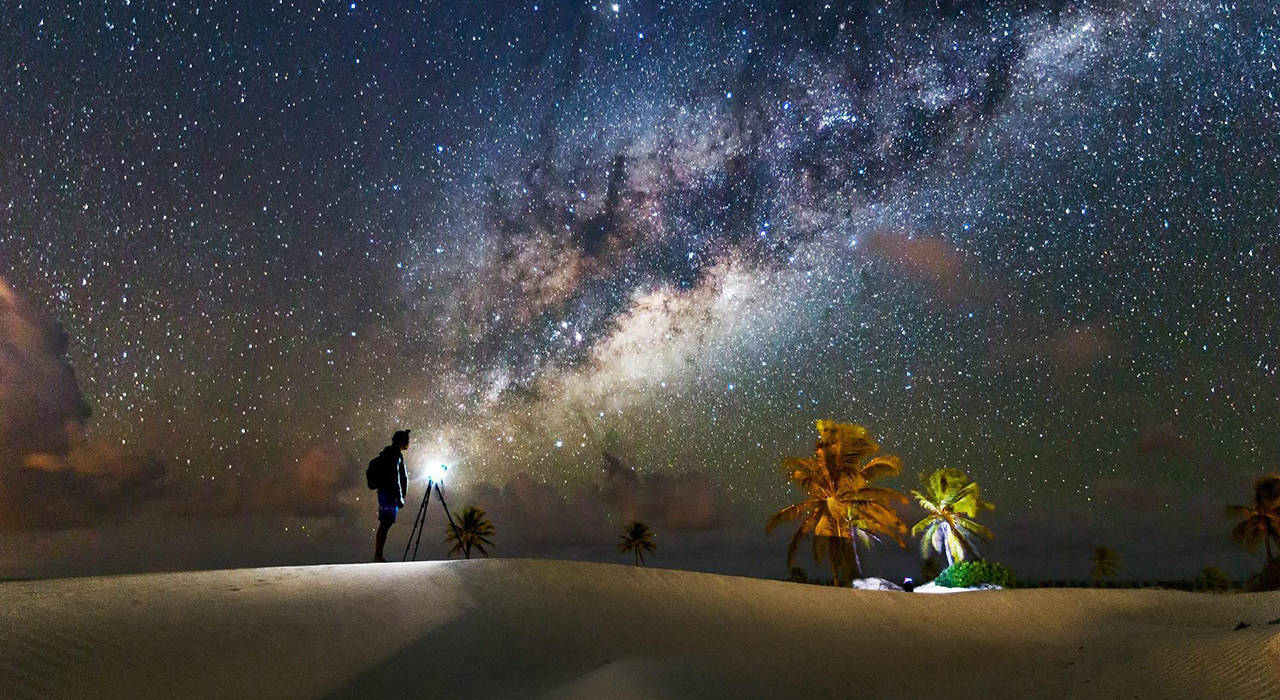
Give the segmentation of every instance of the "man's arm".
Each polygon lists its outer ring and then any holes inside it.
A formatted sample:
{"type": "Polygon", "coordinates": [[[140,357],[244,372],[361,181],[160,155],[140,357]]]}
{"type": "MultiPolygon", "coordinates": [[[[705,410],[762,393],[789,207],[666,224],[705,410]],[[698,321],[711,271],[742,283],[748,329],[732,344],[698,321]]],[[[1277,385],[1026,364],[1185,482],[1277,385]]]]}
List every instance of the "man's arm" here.
{"type": "Polygon", "coordinates": [[[401,500],[407,496],[407,482],[408,484],[407,473],[403,458],[398,460],[398,475],[400,486],[401,500]]]}

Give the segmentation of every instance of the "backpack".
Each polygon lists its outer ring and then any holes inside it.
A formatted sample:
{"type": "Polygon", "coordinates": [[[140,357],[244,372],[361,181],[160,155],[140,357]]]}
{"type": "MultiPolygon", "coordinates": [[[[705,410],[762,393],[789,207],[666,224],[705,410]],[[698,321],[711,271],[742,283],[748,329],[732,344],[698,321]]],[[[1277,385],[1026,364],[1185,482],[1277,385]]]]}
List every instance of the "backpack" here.
{"type": "Polygon", "coordinates": [[[382,486],[386,476],[386,470],[383,463],[382,455],[380,454],[370,461],[366,471],[366,477],[367,485],[370,490],[379,490],[382,486]]]}

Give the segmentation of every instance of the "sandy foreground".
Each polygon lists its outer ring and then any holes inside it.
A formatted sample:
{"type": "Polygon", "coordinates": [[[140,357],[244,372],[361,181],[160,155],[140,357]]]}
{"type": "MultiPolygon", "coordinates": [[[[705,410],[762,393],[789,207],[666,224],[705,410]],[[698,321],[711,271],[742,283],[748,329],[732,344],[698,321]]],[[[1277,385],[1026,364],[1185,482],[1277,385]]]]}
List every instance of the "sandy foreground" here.
{"type": "Polygon", "coordinates": [[[840,589],[697,573],[526,559],[281,568],[0,583],[0,698],[618,698],[1280,698],[1280,623],[1280,594],[1204,595],[1170,591],[1041,589],[937,595],[840,589]]]}

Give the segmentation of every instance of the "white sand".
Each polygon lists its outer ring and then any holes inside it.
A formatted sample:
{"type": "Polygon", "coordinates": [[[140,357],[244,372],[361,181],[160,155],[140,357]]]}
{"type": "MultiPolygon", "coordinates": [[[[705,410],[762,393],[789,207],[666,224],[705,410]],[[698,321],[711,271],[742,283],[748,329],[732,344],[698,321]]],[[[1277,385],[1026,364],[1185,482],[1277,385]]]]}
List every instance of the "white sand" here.
{"type": "Polygon", "coordinates": [[[488,561],[261,569],[0,584],[0,698],[33,698],[681,698],[1280,698],[1280,623],[1280,594],[1201,595],[1182,592],[1054,589],[998,591],[942,596],[842,589],[666,570],[548,561],[496,560],[488,561]],[[1253,623],[1247,630],[1232,631],[1239,621],[1253,623]]]}

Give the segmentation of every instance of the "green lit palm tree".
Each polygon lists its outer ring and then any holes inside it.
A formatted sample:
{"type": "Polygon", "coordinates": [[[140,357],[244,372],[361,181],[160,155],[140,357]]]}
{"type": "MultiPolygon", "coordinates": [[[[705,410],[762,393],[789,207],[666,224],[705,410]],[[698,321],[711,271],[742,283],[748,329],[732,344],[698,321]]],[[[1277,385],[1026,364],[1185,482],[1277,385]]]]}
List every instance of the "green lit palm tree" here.
{"type": "Polygon", "coordinates": [[[1233,543],[1243,546],[1251,553],[1256,551],[1259,542],[1264,543],[1267,565],[1271,564],[1275,559],[1272,545],[1273,541],[1280,542],[1280,475],[1272,474],[1261,477],[1255,481],[1253,503],[1247,506],[1231,505],[1226,508],[1227,516],[1241,519],[1230,533],[1233,543]]]}
{"type": "Polygon", "coordinates": [[[981,499],[979,486],[961,470],[943,467],[922,478],[924,492],[911,490],[917,501],[927,515],[912,528],[912,536],[921,536],[921,555],[928,558],[932,552],[945,554],[948,565],[968,559],[980,559],[974,544],[975,539],[991,540],[992,533],[973,519],[983,510],[995,510],[993,505],[981,499]]]}
{"type": "Polygon", "coordinates": [[[456,524],[456,531],[453,525],[446,526],[446,538],[443,543],[454,544],[447,554],[451,558],[454,554],[461,553],[469,559],[472,550],[478,551],[485,556],[489,556],[486,546],[491,547],[495,546],[491,539],[495,533],[492,523],[486,518],[483,510],[473,506],[467,506],[461,513],[456,524]]]}
{"type": "Polygon", "coordinates": [[[1108,547],[1102,546],[1096,548],[1091,558],[1091,578],[1097,581],[1116,577],[1119,569],[1119,561],[1117,553],[1108,547]]]}
{"type": "Polygon", "coordinates": [[[657,549],[654,540],[654,534],[647,525],[638,521],[633,521],[625,527],[618,548],[620,553],[633,552],[636,566],[644,565],[643,552],[653,552],[657,549]]]}
{"type": "Polygon", "coordinates": [[[800,525],[790,541],[787,553],[788,567],[792,566],[800,545],[806,536],[812,536],[815,561],[830,560],[834,584],[838,586],[850,579],[862,575],[858,544],[867,547],[878,541],[891,538],[905,548],[906,528],[892,507],[894,503],[906,503],[906,496],[891,489],[871,486],[871,482],[901,473],[901,461],[895,456],[874,456],[880,449],[862,426],[821,420],[816,423],[819,435],[812,458],[789,458],[782,460],[790,480],[804,491],[805,499],[775,513],[765,526],[768,533],[783,523],[800,520],[800,525]]]}

